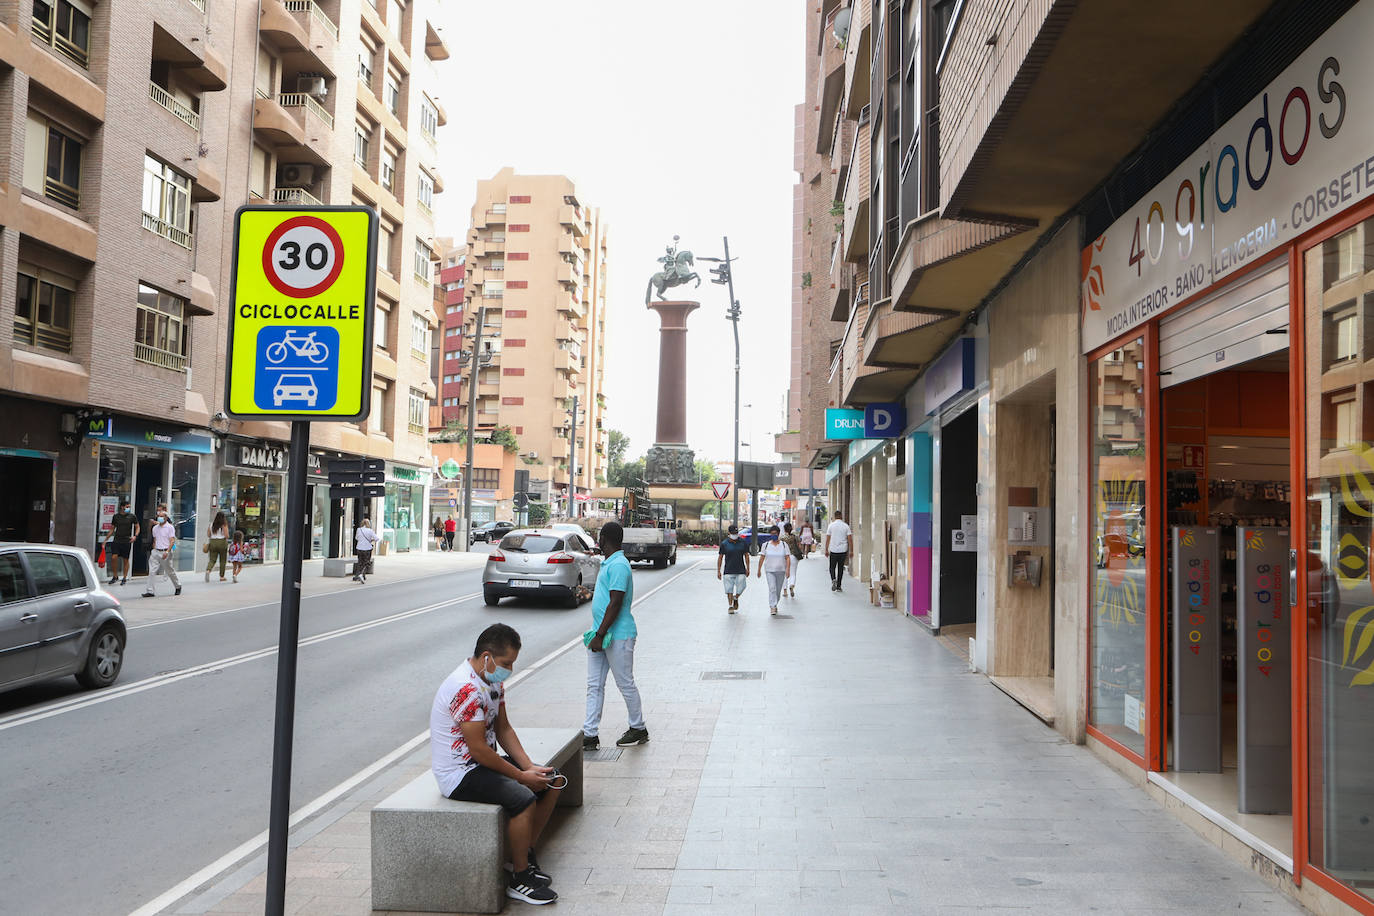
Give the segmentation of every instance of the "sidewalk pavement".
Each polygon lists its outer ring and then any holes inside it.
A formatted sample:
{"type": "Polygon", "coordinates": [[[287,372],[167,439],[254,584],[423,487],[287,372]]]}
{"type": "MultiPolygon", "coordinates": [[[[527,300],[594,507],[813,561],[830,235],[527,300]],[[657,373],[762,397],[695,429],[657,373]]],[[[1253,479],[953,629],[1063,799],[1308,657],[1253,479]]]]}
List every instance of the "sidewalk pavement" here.
{"type": "MultiPolygon", "coordinates": [[[[218,566],[206,582],[204,577],[207,555],[197,552],[195,570],[178,571],[183,593],[175,597],[170,580],[159,579],[155,598],[142,598],[147,576],[130,577],[127,585],[104,586],[121,601],[121,609],[130,626],[188,617],[227,609],[277,603],[281,596],[282,564],[245,565],[236,582],[232,581],[232,569],[226,568],[226,582],[218,581],[218,566]]],[[[352,589],[377,587],[401,581],[482,567],[486,560],[486,552],[449,552],[430,551],[392,554],[374,559],[376,571],[364,587],[352,582],[350,577],[324,577],[322,559],[304,561],[302,571],[302,597],[311,597],[352,589]]]]}
{"type": "MultiPolygon", "coordinates": [[[[540,848],[540,865],[554,876],[558,913],[668,914],[949,913],[1007,910],[1037,914],[1097,912],[1142,914],[1297,913],[1302,910],[1198,836],[1088,751],[1047,728],[898,612],[868,606],[855,582],[840,596],[828,591],[824,562],[804,562],[796,599],[784,599],[781,619],[769,619],[764,581],[751,578],[738,616],[728,616],[712,559],[680,561],[681,578],[634,608],[640,631],[635,660],[652,742],[624,750],[615,761],[586,761],[585,806],[559,810],[540,848]]],[[[287,913],[360,914],[370,912],[369,811],[374,804],[428,768],[427,747],[421,747],[295,829],[289,869],[287,913]]],[[[510,689],[513,724],[577,729],[583,715],[585,655],[577,646],[510,689]]],[[[260,855],[169,907],[167,913],[254,913],[263,911],[265,856],[260,855]]],[[[626,726],[624,705],[610,686],[601,734],[604,750],[626,726]]],[[[416,684],[414,717],[417,732],[424,727],[434,684],[416,684]]],[[[461,661],[473,634],[454,634],[454,663],[461,661]]]]}

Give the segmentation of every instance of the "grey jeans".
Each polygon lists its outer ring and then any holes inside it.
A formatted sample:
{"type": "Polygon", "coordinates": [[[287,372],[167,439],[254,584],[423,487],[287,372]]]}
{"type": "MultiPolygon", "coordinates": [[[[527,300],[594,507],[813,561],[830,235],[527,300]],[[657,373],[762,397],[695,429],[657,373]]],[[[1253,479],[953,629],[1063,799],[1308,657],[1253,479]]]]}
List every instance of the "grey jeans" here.
{"type": "Polygon", "coordinates": [[[586,720],[583,727],[583,735],[590,737],[598,736],[604,705],[607,672],[611,673],[626,704],[630,728],[641,729],[645,727],[641,698],[633,676],[633,665],[635,637],[623,640],[617,638],[606,644],[602,652],[587,651],[587,683],[586,720]]]}
{"type": "Polygon", "coordinates": [[[770,609],[778,606],[779,597],[787,578],[787,573],[781,570],[777,571],[773,571],[765,570],[765,576],[767,580],[769,597],[769,605],[770,609]]]}

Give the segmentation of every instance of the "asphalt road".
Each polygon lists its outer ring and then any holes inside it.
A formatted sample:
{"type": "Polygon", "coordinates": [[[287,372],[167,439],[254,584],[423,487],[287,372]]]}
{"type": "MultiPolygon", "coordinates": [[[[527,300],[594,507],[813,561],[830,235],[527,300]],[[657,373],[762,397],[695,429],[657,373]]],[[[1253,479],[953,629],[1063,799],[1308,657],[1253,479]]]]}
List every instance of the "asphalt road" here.
{"type": "MultiPolygon", "coordinates": [[[[267,828],[279,616],[275,605],[263,605],[132,630],[121,680],[105,692],[82,692],[70,678],[0,696],[0,912],[30,914],[126,914],[267,828]]],[[[468,653],[480,628],[498,620],[515,626],[524,638],[520,662],[531,664],[588,628],[590,604],[575,610],[507,600],[498,608],[484,607],[480,595],[480,569],[472,569],[303,600],[296,714],[292,808],[306,804],[426,729],[433,691],[468,653]]],[[[640,595],[679,569],[635,569],[640,595]]]]}

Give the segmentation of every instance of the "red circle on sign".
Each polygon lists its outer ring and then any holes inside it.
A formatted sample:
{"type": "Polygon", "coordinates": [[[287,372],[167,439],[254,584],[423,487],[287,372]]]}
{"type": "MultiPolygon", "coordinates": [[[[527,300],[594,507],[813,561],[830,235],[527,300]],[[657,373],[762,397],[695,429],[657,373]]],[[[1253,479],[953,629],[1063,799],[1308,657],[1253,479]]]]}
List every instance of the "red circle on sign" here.
{"type": "Polygon", "coordinates": [[[324,220],[314,216],[302,215],[287,220],[280,224],[269,234],[263,249],[263,268],[266,279],[279,292],[289,297],[307,298],[321,294],[336,281],[341,272],[344,260],[344,250],[342,241],[334,227],[324,220]],[[290,285],[277,274],[272,259],[272,254],[278,241],[287,231],[302,226],[309,226],[325,234],[334,249],[334,262],[330,273],[318,284],[303,288],[290,285]]]}

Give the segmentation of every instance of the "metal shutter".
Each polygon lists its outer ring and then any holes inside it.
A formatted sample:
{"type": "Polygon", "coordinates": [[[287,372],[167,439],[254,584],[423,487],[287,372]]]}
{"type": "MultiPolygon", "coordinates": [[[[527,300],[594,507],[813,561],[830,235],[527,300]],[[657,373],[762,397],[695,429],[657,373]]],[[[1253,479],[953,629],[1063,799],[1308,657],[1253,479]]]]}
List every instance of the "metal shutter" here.
{"type": "Polygon", "coordinates": [[[1160,387],[1169,387],[1288,348],[1289,299],[1288,262],[1286,255],[1262,269],[1186,308],[1162,319],[1160,325],[1160,387]],[[1267,333],[1278,329],[1285,333],[1267,333]]]}

